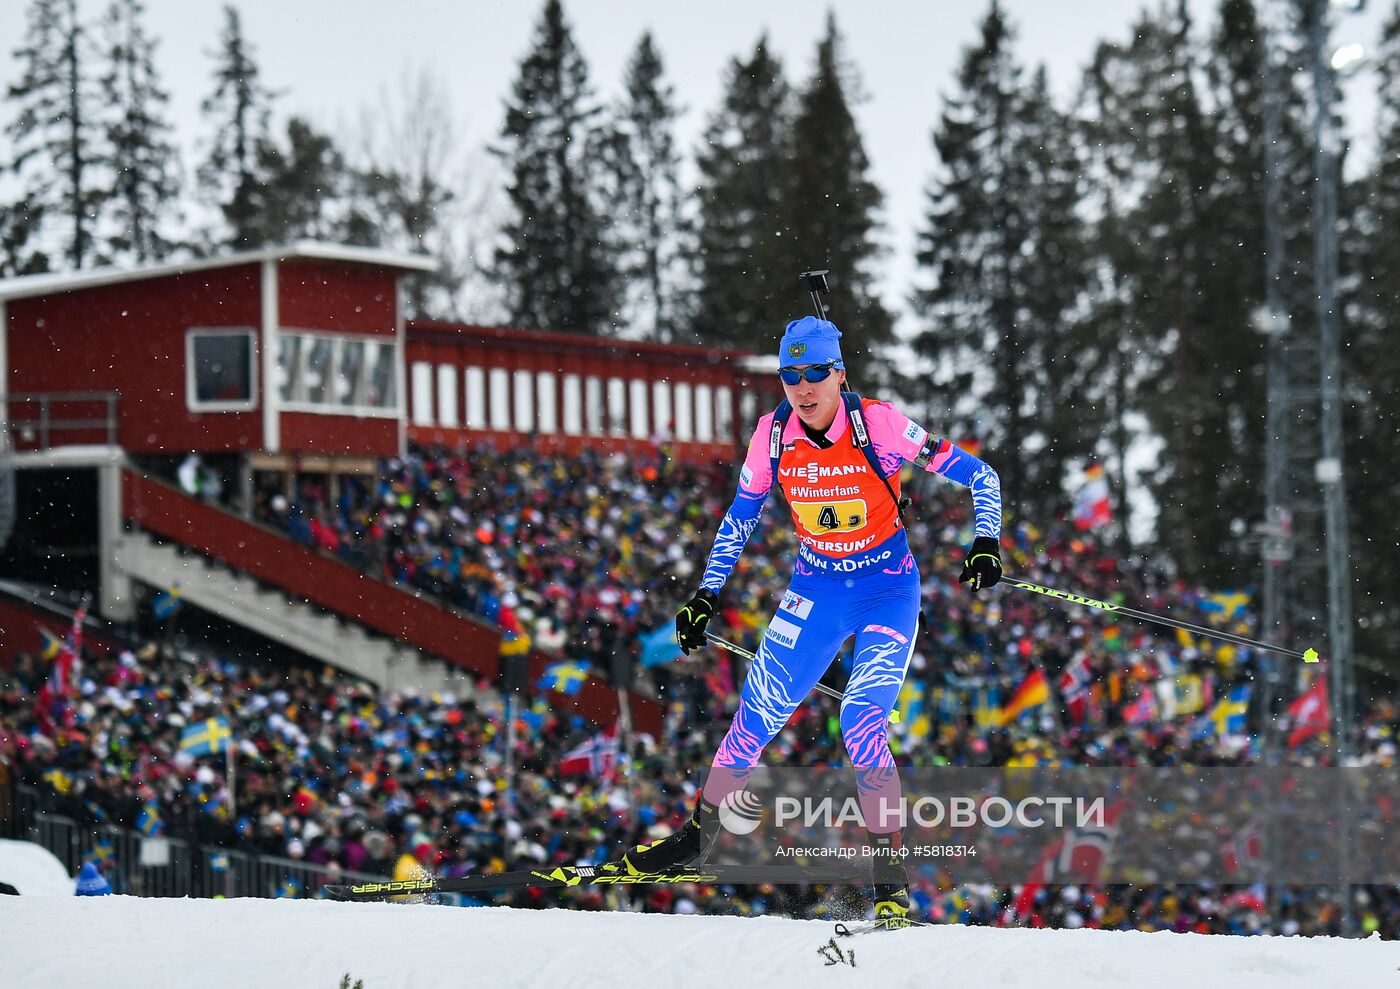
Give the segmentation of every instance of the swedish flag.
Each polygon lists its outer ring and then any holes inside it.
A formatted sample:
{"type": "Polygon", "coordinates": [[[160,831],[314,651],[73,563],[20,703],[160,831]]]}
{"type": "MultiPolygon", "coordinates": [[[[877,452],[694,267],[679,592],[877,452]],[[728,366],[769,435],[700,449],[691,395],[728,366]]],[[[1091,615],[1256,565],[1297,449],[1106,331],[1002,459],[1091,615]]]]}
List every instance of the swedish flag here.
{"type": "Polygon", "coordinates": [[[925,701],[925,689],[922,683],[911,678],[906,679],[900,690],[897,698],[896,709],[899,716],[898,720],[905,725],[910,725],[922,714],[925,701]]]}
{"type": "Polygon", "coordinates": [[[58,656],[63,647],[63,640],[54,633],[45,628],[40,628],[42,644],[41,656],[46,660],[51,660],[58,656]]]}
{"type": "Polygon", "coordinates": [[[155,617],[159,620],[165,620],[174,614],[179,608],[181,604],[181,594],[178,583],[172,584],[155,598],[152,604],[152,610],[155,617]]]}
{"type": "Polygon", "coordinates": [[[111,864],[114,852],[111,840],[103,838],[96,840],[93,846],[83,856],[83,861],[93,863],[100,868],[105,868],[111,864]]]}
{"type": "Polygon", "coordinates": [[[1194,738],[1243,734],[1250,690],[1249,684],[1231,690],[1227,696],[1218,701],[1210,711],[1198,719],[1192,734],[1194,738]]]}
{"type": "Polygon", "coordinates": [[[300,882],[294,878],[290,877],[285,877],[279,885],[276,898],[300,898],[302,891],[302,886],[300,882]]]}
{"type": "Polygon", "coordinates": [[[194,756],[214,754],[223,750],[225,742],[231,738],[231,729],[227,718],[221,716],[192,724],[181,733],[180,750],[194,756]]]}
{"type": "Polygon", "coordinates": [[[999,700],[999,689],[995,686],[979,689],[976,694],[974,713],[974,724],[979,732],[992,728],[1000,727],[1002,723],[1002,707],[999,700]]]}
{"type": "Polygon", "coordinates": [[[1226,591],[1207,594],[1200,603],[1201,610],[1208,613],[1219,614],[1226,618],[1234,618],[1250,604],[1251,597],[1250,593],[1239,591],[1226,591]]]}
{"type": "Polygon", "coordinates": [[[163,827],[157,803],[153,799],[145,805],[136,820],[136,827],[145,837],[155,837],[159,835],[163,827]]]}
{"type": "Polygon", "coordinates": [[[575,661],[567,661],[549,665],[535,685],[541,688],[567,695],[574,695],[578,694],[584,681],[588,679],[587,664],[575,661]]]}
{"type": "Polygon", "coordinates": [[[42,778],[49,783],[53,790],[60,795],[67,795],[73,785],[73,777],[68,773],[60,769],[54,768],[44,772],[42,778]]]}

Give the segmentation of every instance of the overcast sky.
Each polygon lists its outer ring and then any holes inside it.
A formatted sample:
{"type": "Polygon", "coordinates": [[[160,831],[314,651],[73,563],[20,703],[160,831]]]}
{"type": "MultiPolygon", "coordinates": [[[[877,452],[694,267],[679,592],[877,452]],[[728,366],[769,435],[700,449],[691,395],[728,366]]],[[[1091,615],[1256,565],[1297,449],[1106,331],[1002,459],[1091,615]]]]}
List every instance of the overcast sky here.
{"type": "MultiPolygon", "coordinates": [[[[964,48],[973,43],[989,3],[973,0],[710,0],[704,5],[635,0],[565,0],[565,10],[600,97],[616,96],[627,59],[644,29],[652,31],[685,112],[678,135],[688,155],[720,97],[725,68],[732,57],[748,53],[765,30],[790,79],[799,83],[809,75],[828,6],[835,11],[849,60],[857,67],[868,99],[855,109],[876,181],[885,194],[885,240],[890,249],[884,281],[888,302],[901,310],[913,272],[914,231],[923,210],[923,191],[935,166],[930,134],[964,48]]],[[[239,0],[245,29],[267,84],[280,91],[279,114],[302,113],[347,141],[358,114],[411,66],[424,62],[442,74],[470,145],[494,139],[502,120],[502,102],[531,39],[543,0],[428,2],[421,0],[239,0]]],[[[1143,0],[1003,0],[1024,62],[1046,62],[1055,93],[1064,101],[1074,92],[1083,67],[1099,39],[1126,40],[1143,0]]],[[[222,4],[211,0],[146,0],[149,29],[159,38],[158,67],[172,96],[171,114],[180,132],[186,173],[193,171],[195,141],[206,134],[197,107],[210,88],[213,51],[222,21],[222,4]]],[[[13,51],[23,38],[28,0],[0,0],[0,85],[9,85],[19,74],[13,51]]],[[[1372,44],[1394,0],[1372,0],[1367,10],[1339,21],[1334,39],[1372,44]]],[[[1374,84],[1365,71],[1350,83],[1354,133],[1365,134],[1372,103],[1354,95],[1374,84]]],[[[1216,0],[1189,0],[1199,27],[1214,23],[1216,0]]],[[[105,6],[104,0],[79,0],[82,11],[95,17],[105,6]]]]}

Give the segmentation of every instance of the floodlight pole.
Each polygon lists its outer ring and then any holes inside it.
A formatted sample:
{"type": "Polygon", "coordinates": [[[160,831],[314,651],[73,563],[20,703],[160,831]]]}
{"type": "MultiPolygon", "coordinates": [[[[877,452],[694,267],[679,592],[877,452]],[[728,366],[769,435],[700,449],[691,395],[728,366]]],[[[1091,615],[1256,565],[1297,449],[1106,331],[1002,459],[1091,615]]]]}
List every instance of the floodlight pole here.
{"type": "MultiPolygon", "coordinates": [[[[1314,201],[1314,284],[1319,335],[1321,455],[1315,475],[1323,490],[1328,590],[1328,650],[1334,741],[1337,769],[1342,770],[1349,754],[1354,690],[1352,667],[1352,611],[1340,393],[1339,326],[1337,308],[1338,260],[1335,143],[1339,138],[1330,124],[1334,74],[1329,61],[1329,0],[1301,0],[1313,87],[1314,105],[1313,129],[1315,174],[1314,201]]],[[[1338,783],[1342,803],[1341,880],[1342,934],[1349,937],[1353,930],[1353,906],[1351,900],[1347,788],[1344,776],[1338,783]]]]}

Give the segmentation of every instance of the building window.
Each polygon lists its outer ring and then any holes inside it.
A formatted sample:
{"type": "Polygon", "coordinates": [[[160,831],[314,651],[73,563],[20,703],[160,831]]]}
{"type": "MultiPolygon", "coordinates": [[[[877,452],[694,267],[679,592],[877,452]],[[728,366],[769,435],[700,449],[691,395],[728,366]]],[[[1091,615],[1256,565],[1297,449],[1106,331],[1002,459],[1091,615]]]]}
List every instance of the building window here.
{"type": "MultiPolygon", "coordinates": [[[[360,335],[330,334],[289,330],[278,330],[276,388],[282,407],[290,411],[375,416],[398,416],[400,409],[398,391],[398,348],[395,342],[360,335]]],[[[414,391],[419,391],[419,381],[415,370],[414,391]]],[[[431,379],[425,391],[432,396],[431,379]]]]}
{"type": "Polygon", "coordinates": [[[700,384],[695,387],[695,439],[701,442],[711,442],[714,438],[714,418],[712,400],[713,395],[711,386],[704,384],[700,384]]]}
{"type": "Polygon", "coordinates": [[[558,433],[557,385],[555,373],[546,371],[538,374],[536,378],[537,385],[538,431],[543,434],[554,434],[558,433]]]}
{"type": "Polygon", "coordinates": [[[607,412],[609,420],[609,433],[614,436],[627,436],[627,403],[626,382],[620,378],[608,378],[607,383],[607,412]]]}
{"type": "Polygon", "coordinates": [[[465,424],[468,429],[483,429],[487,428],[486,403],[486,383],[485,370],[478,366],[469,366],[464,370],[465,424]]]}
{"type": "Polygon", "coordinates": [[[677,382],[674,388],[674,403],[675,437],[678,441],[687,442],[693,440],[693,412],[692,389],[690,384],[685,382],[677,382]]]}
{"type": "Polygon", "coordinates": [[[433,366],[427,362],[414,362],[411,369],[412,381],[412,421],[415,426],[434,426],[433,405],[433,366]]]}
{"type": "Polygon", "coordinates": [[[734,440],[733,399],[731,389],[727,386],[718,386],[715,391],[715,440],[731,444],[734,440]]]}
{"type": "Polygon", "coordinates": [[[745,429],[753,428],[750,424],[756,422],[758,402],[754,392],[746,389],[740,393],[740,417],[745,429]]]}
{"type": "Polygon", "coordinates": [[[279,334],[279,343],[277,373],[278,377],[277,384],[279,400],[284,404],[295,402],[299,397],[298,392],[302,377],[302,339],[299,335],[279,334]]]}
{"type": "Polygon", "coordinates": [[[187,335],[186,365],[189,408],[200,411],[245,411],[256,407],[255,382],[255,331],[250,328],[233,329],[191,329],[187,335]]]}
{"type": "Polygon", "coordinates": [[[585,417],[585,429],[588,435],[602,435],[603,427],[603,395],[604,391],[602,380],[595,376],[590,376],[585,379],[584,403],[585,417]]]}
{"type": "Polygon", "coordinates": [[[508,370],[499,367],[490,369],[489,380],[490,429],[500,431],[509,431],[511,425],[510,410],[510,376],[508,370]]]}
{"type": "Polygon", "coordinates": [[[563,383],[563,430],[566,435],[579,436],[584,430],[582,391],[582,380],[578,374],[564,374],[563,383]]]}
{"type": "Polygon", "coordinates": [[[459,425],[457,397],[457,370],[455,366],[447,364],[437,366],[438,408],[438,420],[441,427],[454,428],[459,425]]]}
{"type": "Polygon", "coordinates": [[[340,356],[336,376],[336,404],[346,407],[354,407],[364,404],[364,400],[365,342],[360,340],[346,340],[340,344],[340,356]]]}
{"type": "Polygon", "coordinates": [[[516,432],[530,433],[535,431],[534,405],[533,401],[535,385],[532,372],[528,370],[516,370],[513,377],[514,419],[516,432]]]}
{"type": "Polygon", "coordinates": [[[328,338],[318,337],[307,340],[304,349],[306,353],[303,396],[306,403],[312,405],[325,405],[328,401],[330,381],[334,351],[334,341],[328,338]]]}
{"type": "Polygon", "coordinates": [[[384,343],[370,344],[370,362],[368,371],[366,401],[368,406],[378,409],[395,409],[397,405],[397,377],[395,373],[395,345],[384,343]]]}
{"type": "Polygon", "coordinates": [[[647,382],[639,379],[634,379],[629,382],[629,402],[630,406],[629,419],[631,426],[631,436],[636,439],[647,439],[649,434],[647,382]]]}
{"type": "Polygon", "coordinates": [[[653,404],[652,404],[654,423],[653,433],[659,441],[666,442],[673,438],[673,417],[670,385],[667,381],[658,380],[653,382],[653,404]]]}

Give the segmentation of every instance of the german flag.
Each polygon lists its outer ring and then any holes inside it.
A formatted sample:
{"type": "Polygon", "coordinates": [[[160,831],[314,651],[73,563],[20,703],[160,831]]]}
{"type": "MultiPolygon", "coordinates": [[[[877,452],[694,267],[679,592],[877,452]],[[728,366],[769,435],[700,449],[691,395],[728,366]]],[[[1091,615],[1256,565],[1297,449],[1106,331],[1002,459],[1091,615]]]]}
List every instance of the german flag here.
{"type": "Polygon", "coordinates": [[[1011,723],[1028,711],[1049,701],[1049,689],[1044,673],[1037,668],[1027,675],[1003,709],[1001,715],[1001,723],[1003,727],[1011,723]]]}

